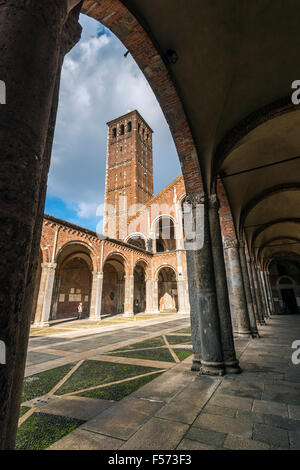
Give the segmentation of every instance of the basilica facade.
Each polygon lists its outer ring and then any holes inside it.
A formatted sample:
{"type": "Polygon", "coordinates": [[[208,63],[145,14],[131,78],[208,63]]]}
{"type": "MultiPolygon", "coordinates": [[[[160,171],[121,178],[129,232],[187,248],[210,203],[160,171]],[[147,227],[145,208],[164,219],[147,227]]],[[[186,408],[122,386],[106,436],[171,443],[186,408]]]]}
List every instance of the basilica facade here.
{"type": "Polygon", "coordinates": [[[122,314],[129,317],[142,312],[147,314],[174,313],[188,314],[190,310],[188,291],[184,227],[185,184],[181,175],[154,197],[153,190],[152,131],[138,111],[133,111],[108,123],[107,146],[107,155],[103,233],[98,233],[48,215],[44,215],[43,225],[32,315],[32,323],[34,327],[42,327],[48,325],[49,321],[76,317],[79,303],[83,304],[83,317],[96,321],[111,315],[122,314]]]}

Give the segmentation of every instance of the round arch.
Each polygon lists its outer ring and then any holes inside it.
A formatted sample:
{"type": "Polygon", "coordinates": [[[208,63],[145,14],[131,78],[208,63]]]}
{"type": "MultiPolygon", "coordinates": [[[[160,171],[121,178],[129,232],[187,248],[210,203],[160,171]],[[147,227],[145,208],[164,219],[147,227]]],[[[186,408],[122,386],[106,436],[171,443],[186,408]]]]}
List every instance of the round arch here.
{"type": "Polygon", "coordinates": [[[169,265],[164,265],[159,268],[156,273],[156,277],[158,286],[158,310],[163,313],[172,313],[178,311],[178,299],[177,282],[177,278],[176,271],[174,267],[169,265]]]}
{"type": "Polygon", "coordinates": [[[81,302],[82,305],[82,317],[88,317],[90,312],[90,307],[92,283],[92,273],[94,269],[94,265],[90,249],[84,243],[78,243],[74,242],[65,244],[59,251],[56,258],[57,265],[52,300],[51,319],[64,319],[73,318],[78,315],[78,307],[81,302]]]}
{"type": "Polygon", "coordinates": [[[103,280],[102,303],[101,309],[102,315],[116,315],[124,312],[125,298],[125,287],[126,265],[126,259],[124,255],[118,252],[109,253],[105,259],[103,265],[103,280]]]}

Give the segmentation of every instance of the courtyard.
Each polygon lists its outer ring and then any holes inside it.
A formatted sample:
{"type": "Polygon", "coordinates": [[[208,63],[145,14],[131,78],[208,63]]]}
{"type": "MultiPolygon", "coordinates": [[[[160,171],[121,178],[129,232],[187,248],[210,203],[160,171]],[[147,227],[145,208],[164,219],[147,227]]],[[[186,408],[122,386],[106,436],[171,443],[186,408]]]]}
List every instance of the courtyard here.
{"type": "Polygon", "coordinates": [[[237,355],[243,370],[243,374],[218,377],[200,376],[191,371],[192,353],[189,316],[178,314],[147,316],[141,314],[130,320],[119,316],[96,323],[84,320],[53,324],[47,329],[31,331],[16,448],[20,449],[145,450],[201,450],[234,449],[257,450],[300,448],[300,367],[291,363],[291,343],[300,336],[300,316],[272,316],[265,326],[260,328],[260,339],[234,339],[237,355]]]}

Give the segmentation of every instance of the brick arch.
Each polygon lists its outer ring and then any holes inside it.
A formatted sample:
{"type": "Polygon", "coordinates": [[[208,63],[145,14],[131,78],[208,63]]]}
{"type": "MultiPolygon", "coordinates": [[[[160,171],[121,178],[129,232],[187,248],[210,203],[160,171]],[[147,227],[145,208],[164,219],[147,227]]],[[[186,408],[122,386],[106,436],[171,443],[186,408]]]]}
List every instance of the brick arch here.
{"type": "Polygon", "coordinates": [[[169,268],[173,270],[175,275],[176,281],[178,281],[178,277],[176,269],[176,267],[170,264],[162,264],[164,265],[160,265],[156,270],[154,277],[155,281],[158,281],[159,272],[163,269],[165,268],[169,268]]]}
{"type": "Polygon", "coordinates": [[[125,254],[118,250],[114,250],[114,251],[109,252],[105,257],[103,261],[103,269],[104,267],[106,262],[111,258],[114,256],[118,256],[118,257],[122,258],[122,259],[124,263],[124,269],[125,275],[130,275],[130,262],[126,256],[125,255],[125,254]]]}
{"type": "Polygon", "coordinates": [[[125,6],[120,0],[102,0],[99,4],[98,0],[84,0],[81,12],[95,19],[112,31],[130,52],[149,83],[161,107],[170,128],[178,154],[184,178],[187,193],[203,192],[202,177],[195,144],[185,112],[184,108],[168,69],[169,66],[163,56],[162,52],[158,50],[150,36],[137,19],[125,6]]]}
{"type": "Polygon", "coordinates": [[[138,258],[135,262],[133,268],[133,273],[134,271],[134,270],[139,263],[144,264],[145,264],[145,276],[146,280],[149,280],[151,277],[151,267],[148,261],[144,258],[138,258]]]}
{"type": "MultiPolygon", "coordinates": [[[[58,263],[58,262],[63,255],[63,253],[67,247],[72,246],[82,246],[87,249],[92,262],[92,270],[97,271],[97,260],[96,255],[94,251],[89,244],[81,240],[72,240],[62,245],[58,250],[55,256],[55,262],[58,263]]],[[[63,260],[62,263],[64,262],[63,260]]]]}

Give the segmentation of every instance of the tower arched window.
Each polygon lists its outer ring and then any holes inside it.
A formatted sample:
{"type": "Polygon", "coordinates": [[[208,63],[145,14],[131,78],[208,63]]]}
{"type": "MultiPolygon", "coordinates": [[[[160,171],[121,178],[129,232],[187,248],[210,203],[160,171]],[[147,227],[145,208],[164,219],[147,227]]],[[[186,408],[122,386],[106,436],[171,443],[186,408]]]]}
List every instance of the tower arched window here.
{"type": "Polygon", "coordinates": [[[123,123],[120,127],[120,135],[124,135],[124,131],[125,131],[123,123]]]}
{"type": "Polygon", "coordinates": [[[116,138],[117,134],[117,129],[115,128],[113,128],[112,135],[113,138],[116,138]]]}
{"type": "Polygon", "coordinates": [[[132,130],[132,123],[130,120],[127,125],[127,132],[131,132],[132,130]]]}

